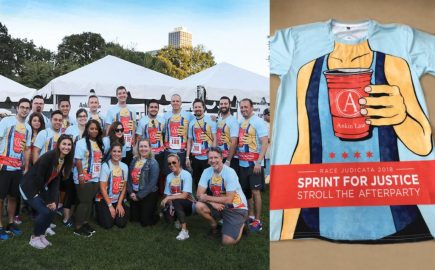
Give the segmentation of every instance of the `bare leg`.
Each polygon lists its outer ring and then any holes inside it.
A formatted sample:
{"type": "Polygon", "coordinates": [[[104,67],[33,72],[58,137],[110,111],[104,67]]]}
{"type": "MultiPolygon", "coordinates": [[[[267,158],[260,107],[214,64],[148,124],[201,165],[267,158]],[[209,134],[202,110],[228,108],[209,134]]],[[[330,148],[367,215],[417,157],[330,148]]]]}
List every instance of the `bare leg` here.
{"type": "Polygon", "coordinates": [[[252,190],[252,192],[255,204],[255,218],[258,220],[260,220],[261,212],[262,208],[262,204],[261,191],[259,190],[252,190]]]}

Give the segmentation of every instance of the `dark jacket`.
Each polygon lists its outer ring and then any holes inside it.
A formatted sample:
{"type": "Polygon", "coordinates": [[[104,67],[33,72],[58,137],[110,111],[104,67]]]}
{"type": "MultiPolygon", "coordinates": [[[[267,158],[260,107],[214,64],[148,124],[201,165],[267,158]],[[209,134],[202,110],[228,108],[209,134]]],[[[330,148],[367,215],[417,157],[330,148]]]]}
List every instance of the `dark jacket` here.
{"type": "MultiPolygon", "coordinates": [[[[136,194],[139,199],[143,199],[149,194],[158,190],[157,185],[160,171],[158,163],[154,158],[150,158],[152,159],[147,159],[144,165],[141,170],[139,182],[139,189],[136,194]]],[[[133,170],[137,161],[137,158],[134,158],[130,165],[127,186],[127,190],[129,194],[133,193],[133,189],[131,173],[133,170]]]]}
{"type": "Polygon", "coordinates": [[[36,195],[40,195],[47,204],[50,203],[57,202],[59,195],[60,180],[62,176],[61,172],[47,185],[49,179],[54,169],[53,167],[56,161],[55,158],[55,150],[47,152],[40,157],[37,161],[30,169],[22,178],[20,182],[20,187],[27,199],[29,200],[36,196],[36,195]]]}

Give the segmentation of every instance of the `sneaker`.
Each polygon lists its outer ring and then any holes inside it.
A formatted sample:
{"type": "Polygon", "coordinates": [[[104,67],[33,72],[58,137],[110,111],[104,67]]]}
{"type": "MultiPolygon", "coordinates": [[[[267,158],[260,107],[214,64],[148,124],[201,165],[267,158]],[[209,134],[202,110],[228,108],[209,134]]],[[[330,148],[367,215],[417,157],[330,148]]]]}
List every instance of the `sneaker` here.
{"type": "Polygon", "coordinates": [[[256,232],[260,232],[262,229],[262,224],[260,220],[255,219],[252,223],[249,224],[249,227],[251,231],[256,232]]]}
{"type": "Polygon", "coordinates": [[[92,236],[92,234],[82,226],[80,229],[75,229],[74,231],[74,235],[85,237],[87,237],[87,238],[92,236]]]}
{"type": "Polygon", "coordinates": [[[85,223],[81,226],[84,228],[89,232],[92,234],[96,233],[95,229],[90,226],[89,223],[85,223]]]}
{"type": "Polygon", "coordinates": [[[46,230],[45,235],[52,236],[56,234],[56,233],[52,228],[48,227],[46,230]]]}
{"type": "Polygon", "coordinates": [[[175,228],[179,230],[180,228],[181,230],[181,224],[179,220],[176,220],[174,223],[175,228]]]}
{"type": "Polygon", "coordinates": [[[11,223],[7,225],[6,230],[7,233],[12,233],[13,235],[17,235],[17,236],[22,234],[22,231],[13,223],[11,223]]]}
{"type": "Polygon", "coordinates": [[[49,227],[52,229],[54,229],[58,226],[56,224],[52,223],[51,223],[49,227]]]}
{"type": "Polygon", "coordinates": [[[31,236],[31,238],[29,242],[29,244],[33,247],[37,249],[43,249],[47,247],[47,245],[46,245],[42,242],[40,237],[35,236],[31,236]]]}
{"type": "Polygon", "coordinates": [[[189,235],[188,230],[186,230],[182,229],[176,238],[176,239],[181,241],[185,240],[189,238],[189,235]]]}
{"type": "Polygon", "coordinates": [[[46,235],[41,235],[40,237],[40,241],[46,246],[50,246],[53,244],[47,240],[45,236],[46,235]]]}
{"type": "Polygon", "coordinates": [[[18,225],[22,224],[22,220],[20,216],[18,215],[14,217],[14,223],[18,225]]]}
{"type": "Polygon", "coordinates": [[[249,217],[248,216],[247,224],[249,225],[255,221],[255,218],[249,217]]]}
{"type": "Polygon", "coordinates": [[[73,223],[71,219],[66,220],[68,221],[62,221],[63,225],[68,228],[71,228],[73,225],[73,223]]]}
{"type": "Polygon", "coordinates": [[[0,227],[0,240],[8,240],[10,237],[6,232],[3,227],[0,227]]]}

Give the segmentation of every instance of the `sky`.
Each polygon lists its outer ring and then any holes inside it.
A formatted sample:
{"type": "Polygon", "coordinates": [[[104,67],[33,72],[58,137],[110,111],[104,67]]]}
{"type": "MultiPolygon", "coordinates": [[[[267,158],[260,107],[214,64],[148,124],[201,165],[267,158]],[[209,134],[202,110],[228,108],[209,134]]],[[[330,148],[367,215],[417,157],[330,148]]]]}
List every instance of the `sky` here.
{"type": "Polygon", "coordinates": [[[168,41],[168,35],[175,27],[184,26],[192,34],[193,46],[201,44],[213,52],[217,63],[226,62],[264,76],[269,76],[268,50],[269,16],[269,0],[144,0],[140,1],[134,0],[115,1],[89,0],[64,1],[48,0],[37,1],[25,0],[14,0],[10,1],[0,0],[0,22],[7,26],[10,35],[15,38],[26,38],[33,41],[37,46],[42,46],[53,51],[57,51],[57,47],[64,36],[86,32],[100,33],[106,42],[116,42],[126,47],[141,51],[157,50],[167,45],[168,41]]]}

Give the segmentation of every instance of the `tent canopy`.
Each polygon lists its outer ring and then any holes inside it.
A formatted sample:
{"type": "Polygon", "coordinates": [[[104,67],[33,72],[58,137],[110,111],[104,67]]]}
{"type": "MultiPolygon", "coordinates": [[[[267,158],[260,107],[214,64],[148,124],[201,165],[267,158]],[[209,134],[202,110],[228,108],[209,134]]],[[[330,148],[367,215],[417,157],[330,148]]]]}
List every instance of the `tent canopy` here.
{"type": "Polygon", "coordinates": [[[196,98],[196,94],[197,86],[203,86],[206,90],[206,96],[208,100],[217,100],[223,96],[227,96],[231,98],[235,95],[238,99],[249,98],[257,102],[261,101],[263,97],[268,101],[270,96],[269,91],[269,78],[257,74],[235,66],[224,62],[185,78],[178,86],[171,89],[172,94],[178,93],[182,96],[183,100],[192,100],[196,98]]]}
{"type": "Polygon", "coordinates": [[[51,80],[48,84],[38,91],[37,93],[49,98],[52,94],[59,95],[73,95],[86,96],[90,94],[90,90],[94,89],[96,95],[109,97],[116,96],[116,88],[119,86],[125,86],[133,98],[144,99],[160,99],[161,95],[169,95],[169,89],[179,84],[179,80],[152,70],[143,67],[113,56],[109,55],[94,62],[51,80]]]}
{"type": "Polygon", "coordinates": [[[31,99],[35,93],[36,91],[35,89],[27,87],[1,75],[0,76],[0,101],[5,102],[8,96],[9,97],[11,101],[16,102],[20,99],[22,98],[26,98],[31,99]]]}

